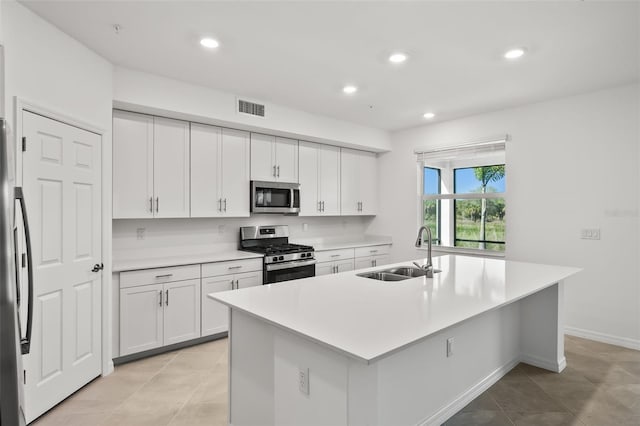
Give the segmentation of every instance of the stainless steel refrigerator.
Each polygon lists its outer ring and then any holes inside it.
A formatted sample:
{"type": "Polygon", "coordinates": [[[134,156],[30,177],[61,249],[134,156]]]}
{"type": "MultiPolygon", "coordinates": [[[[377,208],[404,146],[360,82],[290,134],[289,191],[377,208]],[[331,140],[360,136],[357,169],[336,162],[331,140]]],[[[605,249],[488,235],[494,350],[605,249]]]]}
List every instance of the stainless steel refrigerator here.
{"type": "Polygon", "coordinates": [[[4,61],[3,49],[0,44],[0,261],[0,426],[25,426],[22,355],[29,353],[33,310],[32,292],[33,278],[31,263],[31,251],[25,203],[21,188],[15,186],[15,172],[16,154],[14,145],[7,135],[7,125],[4,113],[4,61]],[[21,286],[19,273],[24,267],[27,271],[27,294],[21,294],[21,286]],[[27,303],[26,323],[24,328],[20,320],[20,303],[27,303]],[[22,239],[24,234],[25,250],[24,256],[18,249],[18,241],[22,239]]]}

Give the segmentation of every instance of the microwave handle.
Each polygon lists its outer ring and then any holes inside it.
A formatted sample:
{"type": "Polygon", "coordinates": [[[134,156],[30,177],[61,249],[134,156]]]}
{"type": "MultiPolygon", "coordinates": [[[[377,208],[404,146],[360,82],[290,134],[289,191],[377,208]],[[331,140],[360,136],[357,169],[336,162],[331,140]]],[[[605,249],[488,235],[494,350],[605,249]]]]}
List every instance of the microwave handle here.
{"type": "Polygon", "coordinates": [[[294,208],[295,198],[295,193],[293,188],[290,188],[290,206],[288,206],[292,209],[294,208]]]}

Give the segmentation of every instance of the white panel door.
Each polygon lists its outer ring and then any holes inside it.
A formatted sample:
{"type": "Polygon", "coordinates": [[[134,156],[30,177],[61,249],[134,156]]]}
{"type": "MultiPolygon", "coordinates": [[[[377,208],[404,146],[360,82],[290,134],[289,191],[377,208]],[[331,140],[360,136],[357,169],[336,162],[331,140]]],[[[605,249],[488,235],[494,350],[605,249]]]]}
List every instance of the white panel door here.
{"type": "Polygon", "coordinates": [[[354,269],[354,260],[352,259],[347,259],[349,260],[336,261],[337,272],[339,273],[349,271],[353,271],[354,269]]]}
{"type": "Polygon", "coordinates": [[[222,178],[222,188],[221,192],[223,215],[230,217],[248,217],[250,213],[250,147],[249,132],[229,129],[222,129],[222,151],[220,167],[222,178]]]}
{"type": "Polygon", "coordinates": [[[222,199],[221,194],[220,146],[222,135],[222,128],[191,123],[190,134],[191,134],[190,165],[191,182],[190,189],[191,217],[216,217],[222,215],[222,199]]]}
{"type": "Polygon", "coordinates": [[[238,274],[237,273],[234,277],[237,283],[237,288],[241,289],[255,286],[259,286],[263,284],[263,275],[262,271],[253,271],[255,272],[250,272],[238,274]]]}
{"type": "Polygon", "coordinates": [[[163,303],[164,297],[163,284],[156,284],[125,288],[120,290],[120,356],[126,355],[156,348],[163,346],[163,303]]]}
{"type": "Polygon", "coordinates": [[[319,172],[318,168],[319,160],[319,144],[301,141],[299,145],[299,179],[301,196],[300,203],[300,216],[315,216],[320,215],[321,208],[318,190],[319,188],[319,172]]]}
{"type": "Polygon", "coordinates": [[[316,276],[320,276],[327,275],[334,273],[335,273],[335,263],[333,262],[321,262],[316,264],[316,276]]]}
{"type": "Polygon", "coordinates": [[[228,331],[228,320],[229,312],[226,306],[209,298],[207,294],[231,290],[235,279],[233,275],[227,275],[223,276],[202,278],[201,313],[202,311],[202,337],[228,331]]]}
{"type": "Polygon", "coordinates": [[[377,158],[375,153],[365,152],[360,151],[360,190],[361,214],[368,215],[375,215],[377,212],[377,202],[378,187],[377,178],[377,158]]]}
{"type": "Polygon", "coordinates": [[[275,152],[276,176],[278,181],[283,182],[298,182],[298,140],[276,137],[275,152]]]}
{"type": "Polygon", "coordinates": [[[25,401],[27,421],[32,420],[71,394],[101,373],[101,272],[92,272],[93,265],[101,263],[101,186],[101,136],[23,110],[23,135],[26,139],[26,150],[23,154],[23,184],[33,249],[34,289],[34,321],[31,352],[23,358],[26,372],[25,401]]]}
{"type": "Polygon", "coordinates": [[[342,215],[356,215],[360,214],[359,208],[360,196],[360,179],[359,170],[360,162],[359,151],[343,148],[341,150],[341,160],[340,165],[341,175],[340,188],[341,204],[340,206],[342,215]]]}
{"type": "Polygon", "coordinates": [[[153,217],[152,199],[153,195],[153,117],[145,115],[120,111],[113,111],[113,218],[144,218],[153,217]]]}
{"type": "Polygon", "coordinates": [[[371,256],[366,256],[368,257],[356,258],[355,261],[355,270],[363,269],[368,268],[375,266],[373,261],[373,257],[371,256]]]}
{"type": "Polygon", "coordinates": [[[187,122],[157,117],[154,117],[154,194],[155,200],[154,217],[167,218],[189,217],[190,211],[190,179],[189,164],[190,160],[189,123],[187,122]]]}
{"type": "Polygon", "coordinates": [[[168,345],[200,337],[200,323],[201,319],[200,314],[201,300],[200,279],[194,279],[192,280],[181,281],[164,284],[164,345],[168,345]]]}
{"type": "Polygon", "coordinates": [[[262,181],[276,181],[275,148],[275,137],[273,136],[254,133],[251,133],[251,150],[251,180],[262,181]]]}
{"type": "Polygon", "coordinates": [[[319,185],[320,201],[322,201],[322,215],[340,215],[340,148],[327,145],[320,145],[319,152],[319,185]]]}

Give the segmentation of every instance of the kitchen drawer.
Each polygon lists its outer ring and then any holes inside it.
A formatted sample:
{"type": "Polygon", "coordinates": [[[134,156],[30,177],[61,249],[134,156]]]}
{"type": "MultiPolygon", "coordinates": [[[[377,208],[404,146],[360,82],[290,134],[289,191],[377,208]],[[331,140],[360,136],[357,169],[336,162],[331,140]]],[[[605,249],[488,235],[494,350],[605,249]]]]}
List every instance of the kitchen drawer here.
{"type": "Polygon", "coordinates": [[[391,246],[387,244],[388,245],[380,245],[363,247],[359,247],[355,248],[355,258],[370,256],[381,255],[385,255],[390,253],[391,246]]]}
{"type": "Polygon", "coordinates": [[[232,261],[218,262],[202,264],[202,277],[209,277],[232,274],[255,271],[261,271],[263,266],[263,258],[256,258],[252,259],[245,259],[232,261]]]}
{"type": "Polygon", "coordinates": [[[315,257],[318,262],[323,262],[340,260],[344,259],[353,258],[354,256],[354,249],[342,249],[338,250],[316,251],[315,253],[315,257]]]}
{"type": "Polygon", "coordinates": [[[188,265],[183,266],[149,269],[130,271],[120,273],[120,288],[126,288],[144,285],[154,284],[195,279],[200,279],[200,265],[188,265]]]}

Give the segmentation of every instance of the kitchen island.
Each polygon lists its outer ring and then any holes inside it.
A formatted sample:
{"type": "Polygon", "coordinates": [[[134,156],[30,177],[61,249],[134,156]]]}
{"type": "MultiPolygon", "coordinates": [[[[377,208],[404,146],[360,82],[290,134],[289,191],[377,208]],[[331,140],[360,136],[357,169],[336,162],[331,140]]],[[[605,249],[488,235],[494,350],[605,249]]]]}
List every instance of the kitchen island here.
{"type": "Polygon", "coordinates": [[[559,373],[565,366],[563,335],[563,281],[580,270],[575,268],[462,256],[447,255],[434,259],[434,266],[442,271],[432,278],[420,277],[397,281],[381,281],[357,276],[362,272],[386,269],[395,266],[410,266],[412,262],[306,279],[208,295],[230,308],[229,383],[229,423],[235,425],[389,425],[440,424],[494,383],[521,361],[559,373]]]}

